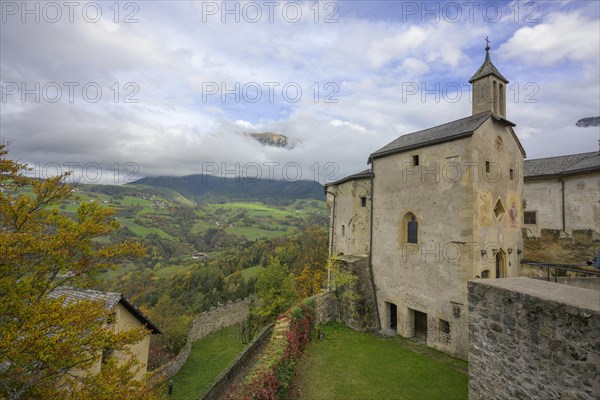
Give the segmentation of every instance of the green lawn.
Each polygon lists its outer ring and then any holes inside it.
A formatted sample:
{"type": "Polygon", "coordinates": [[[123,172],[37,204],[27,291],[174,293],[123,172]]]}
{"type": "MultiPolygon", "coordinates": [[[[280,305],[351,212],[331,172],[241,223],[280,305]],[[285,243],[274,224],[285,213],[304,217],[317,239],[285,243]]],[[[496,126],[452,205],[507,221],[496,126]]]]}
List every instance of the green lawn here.
{"type": "Polygon", "coordinates": [[[101,281],[107,281],[115,278],[120,275],[131,271],[137,268],[135,264],[130,262],[124,265],[119,266],[115,269],[113,270],[111,269],[104,272],[98,276],[101,281]]]}
{"type": "Polygon", "coordinates": [[[130,206],[136,205],[141,206],[148,206],[152,204],[152,200],[143,199],[138,197],[130,196],[125,196],[121,201],[122,206],[123,205],[130,206]]]}
{"type": "Polygon", "coordinates": [[[148,234],[153,233],[158,234],[161,238],[166,239],[174,240],[174,238],[159,228],[142,226],[135,223],[133,218],[119,217],[118,221],[121,225],[129,228],[132,232],[141,237],[145,238],[148,234]]]}
{"type": "Polygon", "coordinates": [[[155,275],[159,277],[165,277],[177,274],[184,274],[194,268],[194,265],[187,265],[168,265],[159,269],[155,270],[155,275]]]}
{"type": "Polygon", "coordinates": [[[416,346],[402,338],[385,339],[364,333],[358,333],[338,323],[333,323],[323,327],[325,338],[314,342],[310,345],[299,367],[299,382],[300,400],[365,400],[388,400],[451,400],[468,399],[468,375],[465,371],[467,363],[431,349],[426,349],[420,354],[409,349],[416,346]]]}
{"type": "Polygon", "coordinates": [[[255,266],[242,270],[241,273],[243,278],[247,281],[252,278],[256,278],[259,268],[259,266],[255,266]]]}
{"type": "Polygon", "coordinates": [[[328,212],[325,201],[298,201],[291,205],[285,206],[272,206],[259,203],[251,203],[235,202],[220,204],[209,204],[204,206],[208,217],[203,221],[199,221],[194,227],[194,233],[216,226],[218,222],[228,233],[242,236],[249,240],[254,240],[262,238],[272,238],[291,235],[297,231],[296,225],[307,219],[312,215],[327,214],[328,212]]]}
{"type": "Polygon", "coordinates": [[[255,240],[263,238],[268,238],[268,239],[292,234],[297,230],[291,227],[285,230],[265,230],[255,226],[244,227],[246,226],[239,227],[235,227],[228,227],[224,230],[228,233],[236,235],[242,236],[249,240],[255,240]]]}
{"type": "Polygon", "coordinates": [[[233,325],[225,328],[210,335],[205,338],[195,342],[192,346],[192,351],[187,361],[182,368],[173,378],[174,385],[172,395],[168,396],[168,400],[191,400],[198,399],[207,390],[210,385],[227,366],[241,353],[245,346],[239,338],[237,326],[233,325]]]}

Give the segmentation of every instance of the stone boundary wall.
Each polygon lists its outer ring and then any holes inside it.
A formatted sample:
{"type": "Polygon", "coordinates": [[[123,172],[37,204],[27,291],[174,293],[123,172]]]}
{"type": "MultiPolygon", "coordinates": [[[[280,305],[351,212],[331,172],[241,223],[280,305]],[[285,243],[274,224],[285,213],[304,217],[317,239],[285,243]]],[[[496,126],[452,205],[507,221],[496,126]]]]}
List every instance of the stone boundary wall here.
{"type": "Polygon", "coordinates": [[[244,321],[249,314],[250,303],[253,299],[253,296],[243,299],[239,299],[235,301],[220,305],[202,313],[194,320],[191,323],[188,331],[186,343],[174,359],[154,370],[155,376],[168,379],[175,375],[187,361],[194,342],[207,336],[225,327],[244,321]]]}
{"type": "MultiPolygon", "coordinates": [[[[246,368],[248,363],[253,357],[264,342],[269,339],[273,331],[274,324],[271,324],[262,330],[253,341],[230,365],[226,370],[224,370],[204,395],[199,398],[202,400],[214,400],[218,399],[225,394],[224,390],[236,379],[238,374],[246,368]]],[[[323,292],[306,300],[314,299],[316,304],[316,322],[320,324],[325,324],[333,320],[339,320],[339,312],[337,300],[333,292],[323,292]]]]}
{"type": "Polygon", "coordinates": [[[470,281],[468,287],[470,343],[469,354],[469,400],[560,399],[596,400],[600,389],[600,298],[597,291],[537,280],[524,277],[470,281]]]}
{"type": "Polygon", "coordinates": [[[523,259],[549,263],[585,264],[587,260],[593,258],[600,246],[600,232],[589,230],[573,230],[571,237],[560,230],[542,229],[540,237],[529,237],[524,227],[523,232],[523,259]]]}
{"type": "Polygon", "coordinates": [[[222,372],[216,380],[210,387],[204,395],[198,398],[202,400],[214,400],[218,399],[225,394],[224,391],[237,376],[247,365],[252,359],[257,352],[263,342],[269,339],[273,330],[273,324],[270,324],[263,329],[257,336],[235,360],[230,365],[226,370],[222,372]]]}

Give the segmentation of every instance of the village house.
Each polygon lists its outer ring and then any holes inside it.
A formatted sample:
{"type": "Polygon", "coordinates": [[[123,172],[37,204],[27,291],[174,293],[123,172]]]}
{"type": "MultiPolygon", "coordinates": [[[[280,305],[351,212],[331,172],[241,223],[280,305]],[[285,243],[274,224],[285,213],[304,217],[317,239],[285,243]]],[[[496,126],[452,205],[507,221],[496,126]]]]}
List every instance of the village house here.
{"type": "MultiPolygon", "coordinates": [[[[145,327],[148,332],[144,339],[129,348],[130,352],[137,360],[140,364],[135,372],[136,379],[140,379],[147,371],[148,359],[151,334],[160,334],[160,329],[134,305],[129,301],[120,293],[106,292],[88,289],[80,289],[69,287],[61,287],[52,291],[48,297],[57,298],[61,296],[65,296],[65,301],[72,302],[83,300],[99,301],[103,302],[106,309],[111,311],[113,316],[113,329],[117,332],[121,332],[125,330],[145,327]]],[[[87,372],[95,374],[101,371],[102,365],[102,358],[111,352],[108,348],[90,368],[87,372]]],[[[122,359],[126,355],[117,353],[116,356],[122,359]]]]}
{"type": "Polygon", "coordinates": [[[525,152],[514,131],[515,124],[506,118],[506,80],[491,61],[488,45],[483,63],[470,80],[473,94],[472,115],[455,121],[402,136],[371,154],[368,159],[370,169],[326,185],[326,191],[331,213],[330,236],[330,253],[335,257],[362,256],[371,275],[379,328],[384,332],[419,338],[430,346],[458,357],[466,358],[468,353],[468,327],[467,282],[474,278],[518,277],[522,250],[523,178],[525,152]]]}

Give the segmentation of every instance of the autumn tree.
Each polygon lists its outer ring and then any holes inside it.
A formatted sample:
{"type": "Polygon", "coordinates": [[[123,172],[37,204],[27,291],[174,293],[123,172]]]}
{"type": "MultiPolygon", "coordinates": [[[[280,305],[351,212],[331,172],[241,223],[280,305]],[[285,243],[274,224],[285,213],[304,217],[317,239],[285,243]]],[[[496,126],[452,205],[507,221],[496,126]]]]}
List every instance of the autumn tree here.
{"type": "Polygon", "coordinates": [[[284,244],[277,248],[276,253],[277,257],[284,263],[290,266],[295,278],[296,289],[298,297],[302,298],[306,298],[319,293],[326,282],[327,272],[327,259],[328,255],[327,248],[328,242],[327,231],[322,227],[312,226],[306,228],[297,235],[288,239],[284,244]]]}
{"type": "Polygon", "coordinates": [[[58,211],[59,204],[72,195],[73,188],[65,182],[68,174],[43,180],[26,177],[27,166],[8,159],[6,144],[0,144],[0,398],[13,399],[153,399],[158,398],[155,389],[151,388],[145,379],[135,381],[132,369],[134,361],[122,365],[114,356],[104,357],[105,366],[100,373],[93,375],[86,373],[91,365],[98,362],[104,350],[111,349],[127,353],[128,346],[140,340],[147,332],[143,329],[132,329],[117,333],[109,325],[109,311],[99,302],[87,301],[67,302],[65,297],[50,295],[65,286],[86,287],[93,285],[99,272],[114,267],[114,263],[124,257],[141,255],[143,248],[138,244],[126,241],[111,245],[101,245],[93,239],[112,233],[119,227],[117,222],[111,219],[112,211],[94,204],[82,203],[74,217],[65,216],[58,211]]]}
{"type": "Polygon", "coordinates": [[[163,293],[154,308],[143,307],[140,309],[147,315],[160,327],[162,327],[163,334],[159,335],[154,335],[151,339],[151,347],[156,352],[164,352],[170,356],[175,356],[185,344],[187,339],[187,333],[191,317],[187,315],[184,307],[179,303],[174,301],[167,293],[163,293]]]}
{"type": "Polygon", "coordinates": [[[275,317],[286,310],[295,301],[295,291],[294,278],[288,267],[280,262],[278,258],[272,258],[268,266],[259,269],[257,276],[257,281],[256,285],[257,293],[260,303],[258,314],[265,319],[269,319],[275,317]]]}

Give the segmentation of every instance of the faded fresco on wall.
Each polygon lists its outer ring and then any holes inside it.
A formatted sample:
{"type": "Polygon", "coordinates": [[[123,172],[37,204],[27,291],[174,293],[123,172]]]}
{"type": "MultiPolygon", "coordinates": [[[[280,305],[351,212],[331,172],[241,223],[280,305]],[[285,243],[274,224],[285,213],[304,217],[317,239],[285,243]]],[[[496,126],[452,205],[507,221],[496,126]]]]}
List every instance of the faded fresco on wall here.
{"type": "Polygon", "coordinates": [[[519,212],[518,208],[519,202],[516,193],[509,193],[507,199],[507,204],[509,208],[508,213],[508,223],[509,227],[514,228],[518,228],[519,226],[518,221],[519,223],[519,212]]]}
{"type": "Polygon", "coordinates": [[[490,192],[485,190],[479,190],[478,192],[477,203],[479,211],[479,224],[483,226],[491,226],[493,222],[493,217],[492,196],[490,192]]]}

